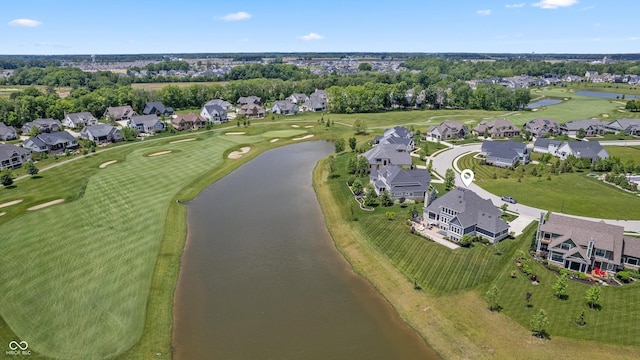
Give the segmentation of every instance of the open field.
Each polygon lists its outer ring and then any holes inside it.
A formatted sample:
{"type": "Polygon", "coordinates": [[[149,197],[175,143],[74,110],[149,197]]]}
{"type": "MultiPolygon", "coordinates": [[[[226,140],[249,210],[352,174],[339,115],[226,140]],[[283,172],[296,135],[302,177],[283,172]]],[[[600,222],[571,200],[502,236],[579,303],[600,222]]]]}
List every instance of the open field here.
{"type": "MultiPolygon", "coordinates": [[[[138,342],[146,327],[144,340],[123,357],[146,358],[150,354],[170,352],[171,304],[184,239],[185,221],[181,207],[174,209],[176,194],[182,201],[194,196],[206,185],[273,145],[250,127],[251,136],[229,137],[219,136],[212,132],[199,133],[197,141],[170,144],[171,138],[141,142],[133,146],[119,147],[41,173],[42,178],[17,181],[16,187],[0,190],[0,204],[23,198],[21,203],[5,208],[7,213],[0,221],[3,232],[1,243],[6,260],[0,264],[0,313],[9,326],[0,326],[0,340],[27,339],[33,353],[68,359],[103,358],[122,353],[138,342]],[[223,160],[231,149],[251,142],[259,144],[234,165],[228,165],[223,160]],[[64,197],[66,203],[27,213],[26,208],[64,197]],[[99,169],[99,165],[116,159],[119,165],[99,169]],[[146,317],[147,322],[158,322],[159,326],[145,326],[146,306],[152,315],[146,317]],[[145,155],[172,150],[170,155],[152,157],[145,155]],[[156,265],[168,259],[172,260],[154,272],[156,265]],[[162,295],[148,296],[159,290],[162,295]]],[[[319,135],[322,140],[336,132],[323,130],[319,135]]]]}
{"type": "Polygon", "coordinates": [[[134,89],[142,89],[150,91],[155,91],[160,89],[165,86],[170,85],[174,85],[180,87],[187,87],[194,84],[207,86],[214,84],[225,86],[227,82],[222,81],[220,82],[169,82],[147,83],[134,83],[130,85],[134,89]]]}
{"type": "Polygon", "coordinates": [[[640,165],[640,146],[628,146],[624,147],[620,146],[606,146],[605,148],[610,156],[614,156],[620,158],[623,164],[630,160],[634,161],[636,165],[640,165]]]}
{"type": "MultiPolygon", "coordinates": [[[[606,184],[601,181],[586,176],[587,172],[564,173],[560,175],[552,175],[551,180],[547,180],[547,174],[540,178],[526,174],[519,183],[516,175],[520,173],[521,165],[514,171],[487,165],[480,165],[480,160],[472,157],[476,153],[462,156],[458,163],[459,167],[472,169],[475,174],[475,182],[481,187],[490,192],[499,196],[508,195],[515,197],[519,203],[551,211],[584,216],[623,220],[640,219],[640,197],[606,184]],[[498,179],[492,179],[494,172],[498,179]],[[503,178],[508,174],[510,178],[503,178]],[[584,201],[587,196],[589,201],[584,201]]],[[[530,164],[526,167],[534,166],[530,164]]]]}
{"type": "MultiPolygon", "coordinates": [[[[314,184],[328,227],[338,248],[351,263],[355,271],[366,277],[391,303],[403,318],[423,336],[432,347],[446,358],[501,359],[522,359],[608,357],[613,352],[618,358],[633,359],[640,350],[636,328],[629,337],[620,332],[634,325],[636,320],[610,320],[602,314],[588,314],[586,331],[591,333],[590,338],[594,338],[603,332],[609,332],[606,338],[611,343],[582,340],[580,335],[567,330],[569,325],[560,322],[553,324],[558,311],[565,311],[564,307],[549,307],[551,341],[539,340],[533,337],[527,328],[507,316],[511,302],[523,301],[524,294],[508,291],[504,275],[514,268],[514,254],[517,249],[528,247],[536,228],[531,225],[519,239],[502,241],[502,255],[494,255],[495,248],[478,245],[470,249],[458,249],[453,251],[410,234],[403,220],[405,211],[396,209],[396,220],[390,221],[383,215],[387,209],[377,209],[372,213],[358,211],[358,221],[352,221],[347,201],[348,191],[342,178],[328,179],[327,161],[318,165],[314,173],[314,184]],[[488,304],[480,297],[493,281],[502,286],[499,304],[506,309],[500,313],[492,313],[487,310],[488,304]],[[373,231],[365,228],[375,226],[376,221],[388,225],[392,230],[373,231]],[[417,277],[423,290],[415,291],[412,282],[417,277]],[[440,258],[429,255],[430,251],[439,254],[440,258]],[[422,256],[413,256],[412,252],[419,252],[422,256]]],[[[634,286],[612,291],[626,291],[638,296],[639,287],[634,286]]],[[[537,306],[546,302],[535,294],[532,301],[537,306]]],[[[585,285],[572,284],[578,293],[586,289],[585,285]]],[[[546,292],[551,285],[548,279],[539,290],[546,292]]],[[[626,296],[619,301],[627,301],[626,296]]],[[[580,301],[576,295],[576,304],[580,301]]]]}

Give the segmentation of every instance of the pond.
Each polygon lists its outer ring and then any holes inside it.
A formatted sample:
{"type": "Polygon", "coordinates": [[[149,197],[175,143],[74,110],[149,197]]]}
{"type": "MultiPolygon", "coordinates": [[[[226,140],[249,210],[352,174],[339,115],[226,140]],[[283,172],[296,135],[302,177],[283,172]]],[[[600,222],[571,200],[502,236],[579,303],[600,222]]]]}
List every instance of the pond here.
{"type": "MultiPolygon", "coordinates": [[[[576,91],[575,94],[583,96],[596,97],[608,99],[621,99],[623,95],[623,94],[615,93],[604,92],[592,91],[576,91]]],[[[640,96],[636,95],[625,94],[624,93],[625,99],[640,99],[640,96]]]]}
{"type": "Polygon", "coordinates": [[[562,100],[556,99],[545,99],[531,103],[526,106],[526,108],[537,108],[545,106],[553,105],[557,104],[562,103],[562,100]]]}
{"type": "Polygon", "coordinates": [[[188,235],[175,296],[173,341],[174,357],[181,359],[439,359],[437,355],[412,328],[402,321],[395,311],[370,283],[355,273],[335,247],[326,226],[312,184],[312,170],[318,160],[334,151],[330,142],[308,142],[278,148],[264,153],[204,190],[198,197],[187,204],[188,235]]]}

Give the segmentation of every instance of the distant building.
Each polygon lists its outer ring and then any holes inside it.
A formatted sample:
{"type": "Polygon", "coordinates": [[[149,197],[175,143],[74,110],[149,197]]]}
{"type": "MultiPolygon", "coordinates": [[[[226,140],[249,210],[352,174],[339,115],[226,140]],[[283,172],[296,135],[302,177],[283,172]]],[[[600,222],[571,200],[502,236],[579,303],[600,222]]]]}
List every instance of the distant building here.
{"type": "Polygon", "coordinates": [[[538,137],[542,137],[546,135],[552,135],[557,134],[560,132],[558,123],[555,120],[543,118],[538,118],[530,121],[525,124],[524,129],[530,132],[533,136],[538,137]]]}

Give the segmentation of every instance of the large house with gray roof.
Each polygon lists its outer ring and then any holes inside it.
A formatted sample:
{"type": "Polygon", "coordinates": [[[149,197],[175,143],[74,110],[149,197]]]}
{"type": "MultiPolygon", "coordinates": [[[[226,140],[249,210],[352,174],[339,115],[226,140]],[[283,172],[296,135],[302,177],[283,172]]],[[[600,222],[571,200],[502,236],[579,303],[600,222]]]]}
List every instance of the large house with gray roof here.
{"type": "Polygon", "coordinates": [[[494,206],[491,200],[482,198],[471,190],[458,187],[437,198],[423,208],[423,217],[424,221],[437,226],[446,232],[446,236],[455,241],[459,241],[463,235],[480,236],[487,239],[493,244],[509,236],[509,225],[500,218],[502,211],[494,206]]]}
{"type": "Polygon", "coordinates": [[[166,124],[158,119],[157,115],[153,114],[149,114],[151,115],[133,116],[128,122],[128,126],[135,129],[139,132],[151,134],[152,133],[156,133],[165,130],[166,124]]]}
{"type": "Polygon", "coordinates": [[[8,126],[2,122],[0,122],[0,140],[4,141],[13,140],[17,138],[17,133],[14,127],[10,126],[8,126]]]}
{"type": "Polygon", "coordinates": [[[536,250],[538,254],[546,258],[550,263],[555,264],[564,268],[585,273],[597,268],[602,271],[614,272],[625,268],[631,268],[636,270],[640,269],[640,239],[624,235],[624,228],[620,226],[607,224],[603,221],[596,222],[552,213],[547,220],[543,220],[539,225],[536,237],[536,250]]]}
{"type": "Polygon", "coordinates": [[[111,106],[107,108],[104,114],[104,119],[112,119],[115,121],[126,120],[130,120],[134,116],[138,116],[131,106],[127,105],[125,106],[111,107],[111,106]]]}
{"type": "Polygon", "coordinates": [[[396,165],[390,165],[377,170],[371,170],[370,177],[370,182],[378,195],[382,194],[384,191],[388,191],[391,195],[393,199],[398,199],[403,198],[408,199],[419,200],[424,199],[428,192],[431,180],[428,170],[405,170],[396,165]]]}
{"type": "Polygon", "coordinates": [[[297,105],[301,105],[305,103],[309,98],[306,94],[299,93],[295,93],[291,95],[286,99],[293,103],[297,105]]]}
{"type": "Polygon", "coordinates": [[[15,168],[19,167],[24,163],[31,160],[31,152],[25,149],[14,145],[8,144],[0,144],[0,169],[11,168],[15,168]]]}
{"type": "Polygon", "coordinates": [[[229,102],[225,100],[221,99],[215,99],[208,101],[205,105],[205,106],[210,105],[217,105],[221,107],[226,111],[232,110],[233,109],[233,105],[229,102]]]}
{"type": "Polygon", "coordinates": [[[533,152],[542,153],[549,153],[556,156],[558,148],[564,143],[562,141],[554,140],[543,138],[537,138],[533,145],[533,152]]]}
{"type": "Polygon", "coordinates": [[[57,131],[59,132],[46,133],[42,133],[25,141],[22,147],[36,153],[58,153],[63,152],[68,149],[74,149],[78,147],[78,141],[70,134],[64,131],[57,131]]]}
{"type": "Polygon", "coordinates": [[[29,134],[32,127],[37,127],[40,133],[47,133],[60,131],[62,128],[62,123],[58,120],[49,118],[45,119],[40,118],[35,120],[31,122],[27,122],[22,126],[21,131],[24,134],[29,134]]]}
{"type": "Polygon", "coordinates": [[[279,100],[274,102],[274,104],[270,109],[271,112],[276,114],[289,115],[293,115],[298,113],[299,111],[299,107],[295,104],[288,100],[279,100]]]}
{"type": "Polygon", "coordinates": [[[65,127],[73,129],[80,129],[86,126],[95,125],[99,122],[90,112],[80,112],[78,113],[73,113],[65,114],[65,118],[62,121],[62,123],[65,127]]]}
{"type": "Polygon", "coordinates": [[[489,121],[483,120],[475,127],[472,130],[473,133],[479,136],[484,136],[485,132],[492,138],[499,138],[520,136],[520,129],[507,120],[505,119],[498,119],[494,121],[489,121]]]}
{"type": "Polygon", "coordinates": [[[221,105],[215,104],[205,104],[201,110],[200,115],[203,118],[215,124],[220,124],[229,121],[227,112],[221,105]]]}
{"type": "Polygon", "coordinates": [[[450,120],[446,120],[439,125],[435,126],[431,126],[428,131],[429,134],[432,138],[440,140],[453,139],[464,138],[464,136],[468,134],[469,130],[464,124],[458,121],[450,120]]]}
{"type": "Polygon", "coordinates": [[[596,141],[573,141],[571,142],[566,142],[560,145],[557,150],[555,155],[559,156],[563,160],[572,155],[579,159],[586,158],[591,159],[592,163],[600,159],[605,159],[609,157],[608,152],[596,141]]]}
{"type": "Polygon", "coordinates": [[[608,123],[601,121],[597,119],[587,119],[583,120],[577,120],[568,122],[560,125],[559,127],[560,133],[565,134],[572,136],[577,136],[581,128],[585,131],[585,136],[590,137],[602,134],[606,132],[606,127],[608,123]]]}
{"type": "Polygon", "coordinates": [[[122,131],[108,124],[98,124],[84,127],[80,133],[80,137],[95,142],[96,144],[113,143],[118,142],[123,140],[122,131]]]}
{"type": "Polygon", "coordinates": [[[414,146],[413,132],[402,126],[396,126],[389,129],[385,129],[383,135],[374,137],[373,144],[389,144],[396,145],[404,147],[403,151],[410,152],[414,150],[415,144],[414,146]]]}
{"type": "Polygon", "coordinates": [[[379,144],[361,155],[367,159],[369,163],[369,170],[378,170],[383,167],[390,165],[407,166],[412,166],[412,161],[410,153],[406,151],[406,146],[393,144],[379,144]]]}
{"type": "Polygon", "coordinates": [[[481,147],[481,155],[485,156],[486,164],[501,167],[511,167],[520,164],[526,164],[529,160],[529,152],[525,144],[520,142],[515,142],[511,140],[505,141],[496,141],[484,140],[481,147]]]}
{"type": "Polygon", "coordinates": [[[606,125],[606,129],[617,133],[620,132],[624,132],[630,135],[640,135],[640,119],[622,118],[624,119],[618,119],[613,121],[606,125]]]}
{"type": "Polygon", "coordinates": [[[523,130],[529,131],[533,136],[538,137],[542,137],[547,135],[551,135],[558,134],[560,130],[558,124],[555,120],[544,118],[536,118],[526,123],[523,130]]]}
{"type": "Polygon", "coordinates": [[[165,107],[163,103],[159,101],[154,101],[156,102],[147,102],[143,111],[143,115],[147,115],[154,114],[157,116],[169,116],[173,114],[175,110],[171,107],[165,107]]]}
{"type": "Polygon", "coordinates": [[[326,90],[318,90],[314,91],[302,105],[302,111],[308,111],[318,112],[325,111],[327,108],[328,96],[326,90]]]}

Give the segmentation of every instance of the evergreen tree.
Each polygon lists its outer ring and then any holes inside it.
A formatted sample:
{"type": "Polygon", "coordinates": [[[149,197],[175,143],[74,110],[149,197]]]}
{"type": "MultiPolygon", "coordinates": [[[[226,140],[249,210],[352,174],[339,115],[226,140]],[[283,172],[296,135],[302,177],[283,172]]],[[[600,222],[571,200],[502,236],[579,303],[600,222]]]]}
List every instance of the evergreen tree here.
{"type": "Polygon", "coordinates": [[[39,170],[32,161],[28,161],[25,166],[28,173],[29,174],[32,176],[34,176],[38,174],[39,172],[39,170]]]}
{"type": "Polygon", "coordinates": [[[385,189],[381,195],[380,196],[380,201],[381,205],[387,207],[392,206],[394,202],[392,197],[390,193],[385,189]]]}

